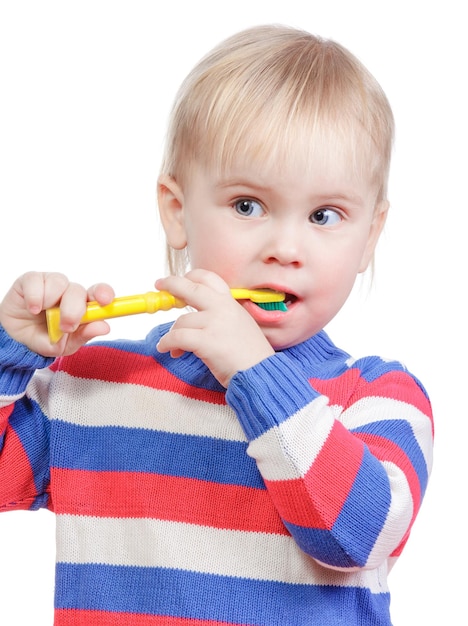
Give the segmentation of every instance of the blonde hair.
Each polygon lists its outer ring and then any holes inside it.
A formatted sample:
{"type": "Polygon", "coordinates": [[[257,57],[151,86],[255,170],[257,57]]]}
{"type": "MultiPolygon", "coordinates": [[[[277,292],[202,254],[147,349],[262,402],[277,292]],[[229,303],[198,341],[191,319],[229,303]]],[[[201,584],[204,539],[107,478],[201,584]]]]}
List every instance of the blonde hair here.
{"type": "MultiPolygon", "coordinates": [[[[267,167],[280,159],[295,163],[295,159],[304,159],[318,142],[336,151],[337,141],[349,150],[350,164],[371,178],[378,188],[378,201],[386,199],[394,126],[392,111],[383,91],[375,79],[356,57],[338,43],[287,26],[267,25],[244,30],[220,43],[197,64],[183,82],[176,97],[169,124],[161,173],[172,176],[182,188],[190,176],[192,164],[225,172],[236,162],[259,161],[267,167]]],[[[175,273],[184,271],[187,263],[185,252],[168,249],[169,268],[175,273]]]]}

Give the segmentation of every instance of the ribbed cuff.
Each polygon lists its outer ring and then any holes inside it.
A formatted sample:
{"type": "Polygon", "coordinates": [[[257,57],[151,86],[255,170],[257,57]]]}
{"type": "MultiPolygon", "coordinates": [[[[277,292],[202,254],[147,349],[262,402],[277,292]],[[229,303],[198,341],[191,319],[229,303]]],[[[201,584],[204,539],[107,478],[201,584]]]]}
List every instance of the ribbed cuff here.
{"type": "Polygon", "coordinates": [[[232,378],[226,393],[226,401],[234,409],[249,440],[253,440],[271,428],[281,423],[320,395],[311,386],[300,367],[285,353],[276,353],[250,369],[239,372],[232,378]]]}
{"type": "Polygon", "coordinates": [[[36,369],[46,368],[56,360],[52,357],[45,357],[30,350],[24,345],[11,338],[1,325],[0,327],[0,395],[11,395],[23,392],[36,369]]]}

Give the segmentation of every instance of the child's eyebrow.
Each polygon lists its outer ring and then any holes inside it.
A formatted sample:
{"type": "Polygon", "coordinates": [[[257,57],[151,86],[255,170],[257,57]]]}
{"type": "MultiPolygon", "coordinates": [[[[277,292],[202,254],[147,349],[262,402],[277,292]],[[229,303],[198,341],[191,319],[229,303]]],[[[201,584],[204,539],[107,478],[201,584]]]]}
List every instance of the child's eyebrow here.
{"type": "Polygon", "coordinates": [[[363,203],[364,199],[359,195],[352,193],[336,193],[332,192],[330,193],[321,193],[317,195],[317,199],[325,203],[338,203],[343,202],[350,203],[354,205],[359,205],[363,203]]]}
{"type": "Polygon", "coordinates": [[[254,189],[260,190],[260,191],[269,189],[271,185],[259,183],[258,181],[251,180],[243,177],[241,178],[237,178],[221,179],[216,182],[215,186],[221,189],[235,187],[248,187],[254,189]]]}

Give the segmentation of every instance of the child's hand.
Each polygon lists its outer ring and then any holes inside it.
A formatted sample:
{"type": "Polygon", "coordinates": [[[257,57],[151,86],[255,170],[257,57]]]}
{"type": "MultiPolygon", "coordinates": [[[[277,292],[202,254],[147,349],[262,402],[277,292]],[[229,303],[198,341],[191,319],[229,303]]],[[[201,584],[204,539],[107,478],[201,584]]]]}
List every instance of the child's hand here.
{"type": "Polygon", "coordinates": [[[273,349],[254,320],[232,296],[228,286],[217,274],[203,270],[193,270],[184,277],[170,277],[156,281],[156,288],[168,291],[197,310],[180,316],[166,335],[160,341],[157,347],[160,352],[170,352],[174,358],[187,351],[196,354],[209,368],[213,374],[222,385],[227,387],[232,376],[239,371],[253,366],[274,353],[273,349]]]}
{"type": "Polygon", "coordinates": [[[96,285],[87,291],[82,286],[70,282],[63,274],[51,273],[28,272],[16,280],[0,305],[0,324],[13,339],[27,346],[30,350],[47,357],[54,357],[73,353],[86,342],[95,337],[109,332],[109,325],[104,320],[80,326],[80,321],[86,310],[86,301],[96,300],[102,305],[108,304],[114,297],[114,292],[110,286],[103,284],[96,285]],[[60,306],[61,316],[61,329],[66,333],[55,346],[50,342],[47,330],[45,310],[55,306],[60,306]]]}

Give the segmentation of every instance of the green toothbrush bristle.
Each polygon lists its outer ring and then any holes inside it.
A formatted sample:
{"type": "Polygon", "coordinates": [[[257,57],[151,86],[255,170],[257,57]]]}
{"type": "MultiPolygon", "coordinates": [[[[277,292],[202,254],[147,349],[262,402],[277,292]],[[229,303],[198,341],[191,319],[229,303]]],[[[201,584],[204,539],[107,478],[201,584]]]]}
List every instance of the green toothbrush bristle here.
{"type": "Polygon", "coordinates": [[[257,303],[257,305],[265,310],[273,311],[274,310],[286,311],[288,310],[286,304],[282,301],[278,302],[273,302],[257,303]]]}

